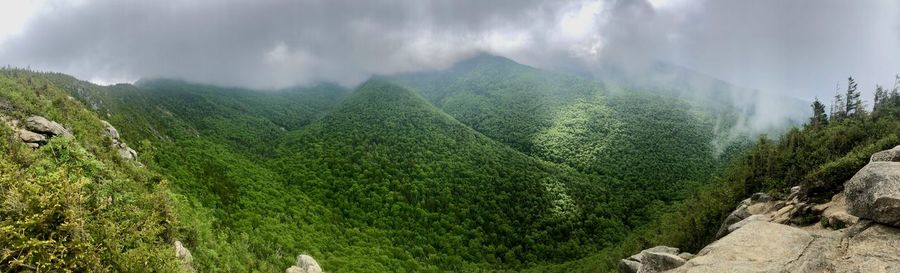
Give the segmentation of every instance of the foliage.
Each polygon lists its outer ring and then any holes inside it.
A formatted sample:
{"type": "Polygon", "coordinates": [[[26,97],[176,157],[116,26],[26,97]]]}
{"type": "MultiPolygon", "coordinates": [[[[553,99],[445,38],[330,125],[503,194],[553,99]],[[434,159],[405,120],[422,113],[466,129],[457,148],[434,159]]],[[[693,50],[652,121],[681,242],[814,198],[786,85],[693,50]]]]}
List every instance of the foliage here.
{"type": "Polygon", "coordinates": [[[153,173],[117,159],[107,140],[103,139],[101,122],[94,113],[86,109],[40,75],[29,71],[17,70],[1,70],[0,75],[0,115],[20,119],[33,114],[43,115],[59,122],[73,131],[75,138],[55,137],[39,149],[30,148],[10,137],[14,132],[5,124],[0,125],[0,135],[5,140],[0,143],[0,215],[0,272],[34,271],[39,272],[175,272],[177,266],[169,243],[172,239],[176,220],[172,214],[166,183],[153,173]]]}

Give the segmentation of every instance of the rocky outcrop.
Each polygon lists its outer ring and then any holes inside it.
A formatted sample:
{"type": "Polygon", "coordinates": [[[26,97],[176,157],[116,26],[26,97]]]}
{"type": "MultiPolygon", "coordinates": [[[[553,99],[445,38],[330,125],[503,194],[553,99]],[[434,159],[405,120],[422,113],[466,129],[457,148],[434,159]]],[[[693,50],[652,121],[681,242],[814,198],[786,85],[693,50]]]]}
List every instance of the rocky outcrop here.
{"type": "Polygon", "coordinates": [[[308,255],[302,254],[297,257],[294,265],[286,269],[284,273],[322,273],[323,271],[319,265],[314,258],[308,255]]]}
{"type": "Polygon", "coordinates": [[[900,162],[900,145],[899,145],[889,150],[883,151],[873,154],[870,158],[870,162],[900,162]]]}
{"type": "Polygon", "coordinates": [[[193,258],[189,250],[183,246],[182,242],[176,240],[174,243],[175,253],[176,258],[178,259],[181,264],[182,268],[181,272],[188,273],[195,273],[196,271],[193,266],[193,258]]]}
{"type": "MultiPolygon", "coordinates": [[[[657,272],[688,273],[736,272],[774,273],[793,272],[805,273],[822,272],[834,273],[886,272],[900,272],[900,230],[897,226],[900,221],[900,163],[885,159],[887,153],[882,152],[845,184],[845,192],[834,195],[829,202],[822,204],[808,204],[800,201],[796,193],[801,191],[795,187],[787,200],[776,200],[760,194],[742,201],[734,212],[730,214],[720,229],[724,236],[701,250],[682,265],[670,270],[657,272]],[[818,222],[807,221],[821,218],[818,222]]],[[[648,259],[643,251],[620,262],[619,272],[637,272],[647,267],[648,262],[634,258],[648,259]]]]}
{"type": "Polygon", "coordinates": [[[870,219],[880,223],[896,226],[900,226],[900,162],[871,162],[864,167],[845,184],[845,191],[848,207],[850,214],[863,218],[870,219]]]}
{"type": "Polygon", "coordinates": [[[686,258],[693,255],[689,253],[680,253],[678,248],[663,246],[657,246],[652,248],[646,249],[638,253],[620,261],[618,267],[618,271],[622,273],[651,273],[662,272],[666,270],[672,269],[682,265],[686,262],[686,258]]]}
{"type": "Polygon", "coordinates": [[[66,129],[61,125],[55,122],[40,116],[33,116],[26,118],[24,124],[26,129],[34,132],[50,136],[71,136],[72,134],[66,129]]]}
{"type": "Polygon", "coordinates": [[[72,137],[72,134],[60,124],[40,116],[33,116],[26,118],[24,123],[12,118],[4,116],[0,116],[5,124],[15,131],[14,138],[22,142],[26,145],[32,148],[38,148],[47,143],[52,137],[72,137]]]}
{"type": "Polygon", "coordinates": [[[106,121],[102,121],[104,128],[104,135],[111,140],[112,146],[117,152],[120,157],[126,160],[133,161],[137,160],[137,152],[129,147],[126,143],[121,140],[118,130],[106,121]]]}

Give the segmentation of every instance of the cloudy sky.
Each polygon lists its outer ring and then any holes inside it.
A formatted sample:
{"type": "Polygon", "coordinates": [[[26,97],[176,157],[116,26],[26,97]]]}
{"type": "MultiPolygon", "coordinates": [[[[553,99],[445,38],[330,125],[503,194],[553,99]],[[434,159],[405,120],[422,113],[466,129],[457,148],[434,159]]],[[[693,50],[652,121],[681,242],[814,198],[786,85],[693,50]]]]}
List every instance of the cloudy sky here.
{"type": "Polygon", "coordinates": [[[213,84],[273,88],[328,80],[351,86],[373,75],[442,68],[483,50],[534,66],[551,69],[592,65],[609,61],[629,65],[660,61],[680,65],[742,86],[787,94],[806,99],[832,96],[836,84],[851,74],[859,79],[861,88],[870,89],[876,84],[893,85],[893,74],[900,72],[900,1],[890,0],[845,1],[841,0],[603,0],[588,1],[534,0],[401,0],[367,1],[322,0],[298,1],[265,0],[253,1],[228,0],[134,0],[0,1],[0,64],[63,72],[98,83],[131,82],[143,77],[172,77],[213,84]]]}

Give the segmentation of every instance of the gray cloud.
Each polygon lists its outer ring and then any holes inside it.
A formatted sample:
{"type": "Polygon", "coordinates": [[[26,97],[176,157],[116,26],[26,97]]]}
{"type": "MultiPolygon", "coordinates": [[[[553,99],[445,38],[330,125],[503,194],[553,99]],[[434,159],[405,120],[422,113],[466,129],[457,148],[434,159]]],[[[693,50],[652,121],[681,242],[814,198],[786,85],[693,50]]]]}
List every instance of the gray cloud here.
{"type": "Polygon", "coordinates": [[[556,1],[547,0],[457,1],[425,0],[343,1],[212,0],[180,1],[101,0],[76,2],[52,2],[28,23],[23,31],[0,44],[0,61],[14,65],[66,72],[85,79],[124,80],[131,81],[141,77],[174,77],[214,84],[268,88],[330,80],[352,86],[373,74],[386,74],[444,67],[479,51],[494,52],[534,66],[550,68],[592,67],[602,63],[615,63],[640,72],[641,65],[659,60],[676,64],[747,87],[786,93],[805,98],[830,96],[835,82],[851,74],[859,77],[864,88],[877,82],[887,84],[900,69],[900,5],[894,1],[730,0],[644,0],[556,1]]]}

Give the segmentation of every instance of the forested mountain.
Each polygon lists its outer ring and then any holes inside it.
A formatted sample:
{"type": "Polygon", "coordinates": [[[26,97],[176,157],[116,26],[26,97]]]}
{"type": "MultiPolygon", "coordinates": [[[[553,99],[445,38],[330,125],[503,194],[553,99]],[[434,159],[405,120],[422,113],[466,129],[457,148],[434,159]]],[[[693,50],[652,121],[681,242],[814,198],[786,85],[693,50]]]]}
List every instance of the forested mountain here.
{"type": "Polygon", "coordinates": [[[486,270],[587,271],[611,269],[611,263],[624,255],[656,242],[699,245],[707,239],[708,230],[731,205],[714,177],[741,146],[740,140],[724,150],[717,146],[722,128],[720,113],[697,107],[696,103],[654,93],[616,89],[571,75],[534,69],[497,56],[481,55],[444,70],[406,75],[375,77],[352,90],[328,84],[282,90],[262,91],[201,85],[174,80],[143,80],[133,85],[98,86],[60,74],[17,71],[70,94],[84,106],[118,127],[124,140],[134,145],[145,168],[170,183],[173,224],[166,240],[180,239],[193,253],[194,267],[203,272],[282,272],[298,253],[312,254],[327,270],[357,272],[481,271],[486,270]],[[684,223],[692,222],[697,229],[659,231],[659,227],[684,223]]]}
{"type": "Polygon", "coordinates": [[[633,191],[628,195],[641,195],[650,200],[672,201],[675,194],[683,185],[708,179],[713,170],[722,164],[719,156],[728,157],[727,147],[742,143],[725,134],[734,123],[722,122],[723,115],[735,114],[698,107],[691,102],[646,92],[611,90],[605,85],[574,76],[541,70],[516,63],[503,57],[481,54],[460,63],[446,70],[397,76],[398,80],[418,90],[438,107],[479,132],[523,152],[549,161],[568,165],[585,173],[609,175],[629,183],[616,188],[633,191]]]}

